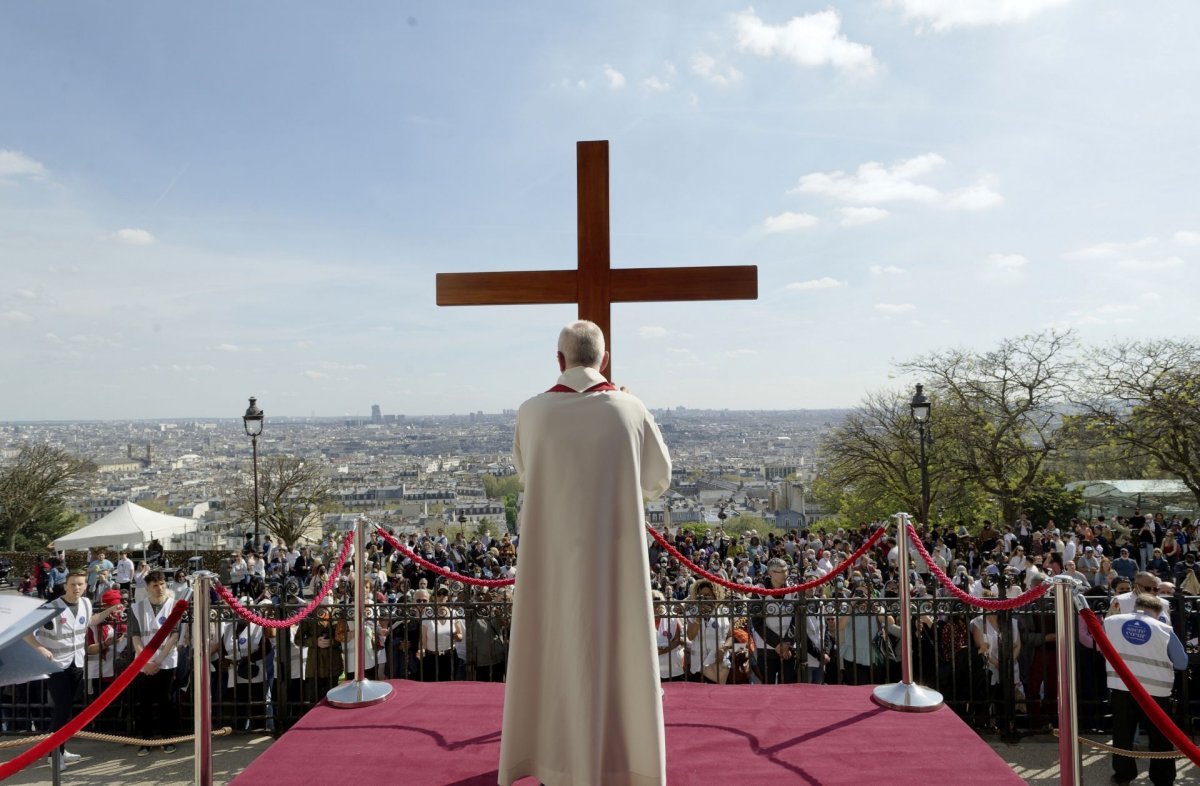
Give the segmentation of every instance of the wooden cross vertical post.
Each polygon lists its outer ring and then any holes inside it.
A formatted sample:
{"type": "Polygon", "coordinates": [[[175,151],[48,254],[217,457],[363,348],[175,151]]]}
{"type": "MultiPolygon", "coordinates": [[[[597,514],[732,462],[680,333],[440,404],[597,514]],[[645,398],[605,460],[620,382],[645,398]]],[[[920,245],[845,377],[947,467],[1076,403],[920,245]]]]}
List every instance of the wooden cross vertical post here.
{"type": "MultiPolygon", "coordinates": [[[[611,325],[612,302],[650,302],[757,299],[757,266],[737,266],[611,269],[610,255],[608,141],[577,142],[577,201],[578,257],[576,270],[445,273],[436,275],[436,303],[441,306],[578,303],[578,318],[592,321],[602,329],[608,349],[612,352],[611,325]]],[[[612,379],[612,362],[605,372],[612,379]]]]}

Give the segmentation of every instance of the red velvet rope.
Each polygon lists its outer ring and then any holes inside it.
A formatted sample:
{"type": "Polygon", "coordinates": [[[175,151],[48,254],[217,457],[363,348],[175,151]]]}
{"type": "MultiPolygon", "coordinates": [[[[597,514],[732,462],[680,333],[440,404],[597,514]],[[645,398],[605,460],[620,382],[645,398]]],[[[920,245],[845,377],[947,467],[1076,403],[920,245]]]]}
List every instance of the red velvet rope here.
{"type": "Polygon", "coordinates": [[[515,579],[504,579],[490,580],[465,576],[426,560],[399,542],[382,528],[377,528],[380,535],[398,551],[422,567],[446,578],[463,582],[465,584],[492,588],[510,586],[515,583],[515,579]]]}
{"type": "Polygon", "coordinates": [[[1145,690],[1117,652],[1108,638],[1103,626],[1093,610],[1085,608],[1080,612],[1094,640],[1109,663],[1120,677],[1128,690],[1151,722],[1174,744],[1178,751],[1185,755],[1196,765],[1200,767],[1200,751],[1145,690]]]}
{"type": "Polygon", "coordinates": [[[969,605],[991,611],[1009,610],[1028,604],[1045,595],[1050,590],[1050,584],[1044,582],[1017,597],[1006,599],[984,599],[975,597],[957,587],[942,569],[935,563],[917,534],[913,526],[908,524],[908,536],[932,573],[954,597],[969,605]]]}
{"type": "Polygon", "coordinates": [[[778,597],[815,588],[831,581],[838,575],[848,569],[885,535],[885,530],[881,528],[871,535],[857,550],[825,576],[801,584],[778,588],[771,588],[738,584],[727,580],[718,575],[709,572],[691,562],[658,532],[651,527],[647,527],[653,538],[683,565],[693,572],[712,582],[739,593],[750,593],[778,597]]]}
{"type": "Polygon", "coordinates": [[[48,738],[43,740],[16,757],[0,765],[0,782],[20,771],[66,741],[88,724],[114,700],[135,678],[147,662],[155,655],[162,644],[170,635],[189,605],[185,600],[175,604],[170,615],[144,648],[101,694],[63,727],[48,738]]]}
{"type": "Polygon", "coordinates": [[[349,555],[349,550],[353,539],[354,531],[348,531],[344,539],[339,556],[325,583],[311,601],[290,618],[279,620],[265,618],[250,610],[240,603],[230,590],[219,583],[214,583],[214,588],[219,597],[227,604],[236,615],[249,622],[265,628],[281,629],[290,627],[306,617],[319,606],[336,582],[349,555]]]}

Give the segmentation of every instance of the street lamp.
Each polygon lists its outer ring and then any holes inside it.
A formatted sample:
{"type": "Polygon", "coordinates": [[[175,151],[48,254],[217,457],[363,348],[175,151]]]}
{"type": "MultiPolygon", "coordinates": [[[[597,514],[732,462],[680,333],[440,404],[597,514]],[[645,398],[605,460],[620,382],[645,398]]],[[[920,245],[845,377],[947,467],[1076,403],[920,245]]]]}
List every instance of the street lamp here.
{"type": "Polygon", "coordinates": [[[465,523],[467,522],[467,518],[464,512],[460,512],[458,519],[460,526],[460,534],[465,540],[465,523]]]}
{"type": "Polygon", "coordinates": [[[911,415],[918,428],[920,449],[919,460],[921,479],[921,490],[922,496],[920,521],[923,527],[928,525],[927,521],[930,501],[928,466],[926,450],[927,444],[932,444],[932,435],[927,435],[926,425],[929,420],[931,412],[931,403],[924,394],[922,384],[916,384],[915,393],[910,403],[911,415]]]}
{"type": "Polygon", "coordinates": [[[256,553],[260,550],[259,529],[259,491],[257,461],[257,438],[262,432],[264,421],[264,412],[256,405],[256,398],[252,396],[249,399],[249,406],[243,416],[244,432],[251,437],[253,458],[254,498],[254,546],[256,553]]]}

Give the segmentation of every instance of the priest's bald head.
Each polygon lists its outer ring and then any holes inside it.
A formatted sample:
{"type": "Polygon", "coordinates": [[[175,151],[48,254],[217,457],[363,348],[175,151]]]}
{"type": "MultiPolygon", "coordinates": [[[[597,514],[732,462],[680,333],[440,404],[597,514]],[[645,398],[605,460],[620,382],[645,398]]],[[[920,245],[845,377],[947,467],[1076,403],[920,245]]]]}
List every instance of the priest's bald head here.
{"type": "Polygon", "coordinates": [[[599,326],[590,321],[580,320],[568,324],[560,332],[557,355],[560,371],[575,367],[588,367],[603,371],[609,361],[609,354],[606,350],[604,336],[599,326]]]}

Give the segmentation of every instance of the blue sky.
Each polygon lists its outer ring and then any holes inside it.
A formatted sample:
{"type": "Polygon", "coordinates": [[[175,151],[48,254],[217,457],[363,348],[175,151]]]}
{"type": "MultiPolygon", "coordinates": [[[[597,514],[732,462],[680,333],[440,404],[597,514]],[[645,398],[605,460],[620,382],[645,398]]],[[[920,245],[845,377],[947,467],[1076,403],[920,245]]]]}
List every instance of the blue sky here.
{"type": "Polygon", "coordinates": [[[236,416],[253,393],[269,415],[364,415],[375,402],[387,413],[428,414],[510,408],[553,383],[555,331],[574,316],[573,306],[436,308],[436,272],[574,267],[575,141],[610,139],[613,266],[757,264],[761,297],[755,302],[616,305],[612,316],[616,378],[654,407],[803,408],[851,406],[867,391],[912,382],[894,377],[893,362],[947,346],[988,347],[1001,338],[1053,327],[1075,329],[1084,342],[1195,334],[1200,326],[1200,157],[1197,153],[1200,4],[1179,0],[1147,5],[1085,0],[884,0],[855,3],[433,3],[208,3],[0,3],[0,420],[236,416]]]}

